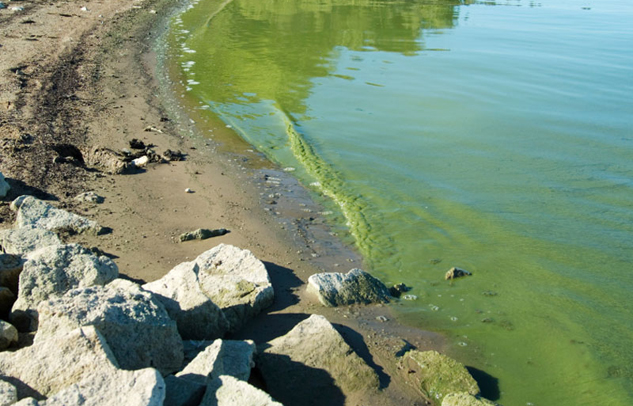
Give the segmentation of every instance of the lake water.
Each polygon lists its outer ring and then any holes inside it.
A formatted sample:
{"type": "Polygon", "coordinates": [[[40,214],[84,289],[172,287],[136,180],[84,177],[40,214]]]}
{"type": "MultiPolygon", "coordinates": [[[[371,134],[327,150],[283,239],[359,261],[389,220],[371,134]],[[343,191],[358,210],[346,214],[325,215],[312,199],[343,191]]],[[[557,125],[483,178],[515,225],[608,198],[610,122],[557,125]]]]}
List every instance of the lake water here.
{"type": "Polygon", "coordinates": [[[187,95],[231,126],[246,140],[296,176],[332,208],[331,220],[341,237],[357,245],[372,272],[386,283],[405,282],[418,299],[401,301],[394,306],[401,322],[445,333],[451,342],[450,355],[498,380],[483,393],[506,405],[633,405],[633,2],[626,0],[461,1],[299,0],[200,0],[173,20],[172,29],[187,95]],[[444,273],[454,265],[473,272],[473,276],[450,282],[444,280],[444,273]]]}

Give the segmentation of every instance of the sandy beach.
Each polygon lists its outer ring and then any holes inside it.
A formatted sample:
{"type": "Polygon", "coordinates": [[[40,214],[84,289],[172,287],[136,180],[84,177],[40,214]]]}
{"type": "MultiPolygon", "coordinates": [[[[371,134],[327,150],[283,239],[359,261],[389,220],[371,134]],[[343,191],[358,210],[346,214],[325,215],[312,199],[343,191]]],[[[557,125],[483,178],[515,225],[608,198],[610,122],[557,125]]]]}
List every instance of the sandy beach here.
{"type": "Polygon", "coordinates": [[[234,135],[221,123],[205,122],[196,124],[197,117],[189,117],[175,101],[179,97],[160,83],[161,74],[153,46],[175,5],[169,1],[92,0],[86,1],[10,1],[0,13],[0,169],[12,188],[1,207],[0,227],[9,228],[14,220],[8,204],[18,195],[31,194],[98,222],[112,231],[101,236],[66,236],[67,241],[98,248],[113,259],[126,279],[148,282],[160,278],[177,265],[223,242],[250,250],[266,264],[276,293],[274,306],[233,337],[263,342],[286,333],[294,324],[317,312],[335,324],[348,342],[379,373],[383,389],[374,404],[424,404],[423,398],[391,376],[397,374],[393,357],[405,342],[420,349],[443,349],[442,336],[398,325],[389,309],[396,304],[326,309],[304,292],[308,276],[318,272],[344,272],[363,265],[358,253],[332,237],[319,207],[311,201],[305,190],[245,143],[231,139],[234,135]],[[115,175],[81,161],[97,146],[119,151],[128,147],[131,140],[137,138],[161,153],[168,149],[185,153],[185,160],[152,164],[130,173],[115,175]],[[179,234],[200,228],[226,228],[229,234],[200,241],[179,242],[179,234]],[[90,190],[105,198],[102,204],[76,202],[73,197],[90,190]],[[199,133],[202,126],[210,136],[206,138],[199,133]],[[387,322],[377,321],[376,316],[386,316],[387,322]]]}

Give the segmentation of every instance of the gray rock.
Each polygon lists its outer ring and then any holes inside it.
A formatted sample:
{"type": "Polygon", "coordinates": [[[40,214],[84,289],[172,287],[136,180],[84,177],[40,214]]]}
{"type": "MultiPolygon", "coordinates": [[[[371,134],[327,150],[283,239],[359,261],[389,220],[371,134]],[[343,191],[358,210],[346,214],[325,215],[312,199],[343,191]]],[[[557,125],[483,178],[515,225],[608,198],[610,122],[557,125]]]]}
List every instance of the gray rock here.
{"type": "Polygon", "coordinates": [[[401,361],[402,365],[402,370],[407,372],[407,378],[412,385],[437,405],[441,405],[445,397],[452,393],[459,393],[464,392],[474,396],[478,395],[480,391],[477,383],[462,364],[453,359],[434,351],[423,351],[411,350],[405,354],[401,361]]]}
{"type": "Polygon", "coordinates": [[[208,384],[206,392],[200,406],[234,406],[238,405],[243,406],[284,406],[280,403],[275,401],[265,392],[254,387],[246,382],[237,379],[231,376],[220,376],[208,384]]]}
{"type": "Polygon", "coordinates": [[[9,254],[0,254],[0,285],[9,288],[13,292],[18,293],[18,288],[19,276],[22,271],[25,260],[21,256],[9,254]]]}
{"type": "Polygon", "coordinates": [[[442,402],[440,406],[496,406],[497,404],[486,399],[476,397],[468,393],[453,393],[446,396],[442,402]]]}
{"type": "Polygon", "coordinates": [[[41,248],[53,245],[61,245],[62,243],[56,234],[51,231],[31,226],[26,226],[22,228],[5,230],[0,231],[0,244],[6,254],[24,255],[41,248]]]}
{"type": "Polygon", "coordinates": [[[12,345],[18,342],[19,335],[17,329],[12,325],[6,321],[0,320],[0,352],[8,348],[12,345]]]}
{"type": "Polygon", "coordinates": [[[15,199],[11,204],[11,209],[17,212],[16,219],[16,228],[21,228],[31,226],[57,232],[67,232],[72,234],[85,233],[96,235],[101,233],[103,228],[96,222],[66,211],[54,207],[47,203],[30,196],[23,195],[15,199]]]}
{"type": "Polygon", "coordinates": [[[229,231],[223,228],[218,229],[212,229],[214,230],[206,229],[198,229],[194,231],[181,234],[179,238],[181,242],[198,239],[198,240],[202,240],[210,238],[227,234],[229,231]]]}
{"type": "Polygon", "coordinates": [[[80,194],[74,197],[74,200],[80,202],[89,203],[100,204],[104,202],[105,200],[104,198],[93,191],[89,191],[80,194]]]}
{"type": "Polygon", "coordinates": [[[4,287],[0,287],[0,318],[4,319],[8,319],[12,307],[16,299],[15,294],[8,288],[4,287]]]}
{"type": "Polygon", "coordinates": [[[29,254],[23,270],[20,276],[18,298],[12,309],[11,320],[20,331],[32,331],[37,328],[37,306],[41,301],[60,296],[74,288],[103,285],[115,279],[118,275],[118,269],[112,260],[104,256],[98,257],[88,250],[76,244],[45,247],[29,254]]]}
{"type": "Polygon", "coordinates": [[[158,371],[152,368],[147,368],[136,371],[126,371],[118,370],[92,374],[80,382],[70,386],[50,397],[45,402],[45,406],[162,406],[164,401],[166,388],[164,380],[158,371]]]}
{"type": "Polygon", "coordinates": [[[334,328],[323,316],[313,315],[297,325],[286,335],[259,346],[256,364],[262,375],[269,393],[284,404],[320,405],[335,401],[342,401],[346,398],[355,398],[360,405],[378,391],[379,383],[377,374],[355,353],[334,328]]]}
{"type": "Polygon", "coordinates": [[[5,198],[10,189],[10,186],[6,181],[3,174],[1,172],[0,175],[0,198],[5,198]]]}
{"type": "Polygon", "coordinates": [[[445,275],[445,280],[448,280],[466,276],[468,276],[472,275],[472,273],[468,271],[454,267],[453,266],[445,275]]]}
{"type": "Polygon", "coordinates": [[[203,351],[180,372],[176,374],[177,377],[201,384],[206,385],[208,381],[223,375],[229,375],[241,380],[246,381],[249,379],[252,367],[254,366],[253,357],[256,351],[254,342],[250,341],[217,340],[203,351]]]}
{"type": "Polygon", "coordinates": [[[229,328],[229,323],[224,313],[201,288],[198,277],[199,268],[195,263],[187,262],[177,266],[161,279],[144,285],[143,288],[154,293],[158,299],[162,302],[171,318],[176,321],[181,337],[186,340],[209,340],[223,337],[229,328]]]}
{"type": "Polygon", "coordinates": [[[15,403],[18,401],[17,390],[14,386],[7,382],[0,379],[0,406],[7,406],[15,403]]]}
{"type": "Polygon", "coordinates": [[[173,316],[182,324],[185,318],[191,327],[179,327],[184,334],[189,335],[196,327],[192,325],[196,316],[211,319],[209,332],[203,326],[199,326],[198,339],[209,339],[211,334],[218,334],[217,326],[221,329],[223,324],[221,320],[215,319],[209,301],[218,306],[224,314],[229,324],[229,331],[236,331],[248,320],[273,303],[274,291],[264,264],[250,252],[230,245],[221,244],[216,247],[203,253],[193,261],[180,264],[160,280],[144,285],[145,289],[150,290],[178,303],[185,314],[173,316]]]}
{"type": "Polygon", "coordinates": [[[183,347],[185,355],[185,364],[187,364],[193,360],[197,355],[203,351],[215,341],[213,340],[183,340],[183,347]]]}
{"type": "Polygon", "coordinates": [[[315,274],[309,277],[307,290],[315,295],[324,306],[331,306],[348,305],[358,303],[363,303],[365,304],[379,302],[385,303],[389,301],[390,295],[388,288],[379,280],[373,277],[369,274],[359,269],[352,269],[347,274],[339,273],[325,273],[315,274]]]}
{"type": "Polygon", "coordinates": [[[118,365],[105,340],[94,327],[83,327],[64,334],[60,334],[14,352],[0,352],[0,376],[16,379],[25,385],[19,397],[25,397],[30,396],[35,397],[50,396],[71,385],[79,382],[91,375],[115,369],[118,365]]]}
{"type": "Polygon", "coordinates": [[[206,391],[206,385],[199,384],[188,380],[171,375],[170,375],[165,378],[166,390],[166,397],[164,403],[165,406],[199,406],[206,391]]]}
{"type": "Polygon", "coordinates": [[[45,340],[62,332],[89,325],[94,326],[104,336],[121,368],[132,370],[153,367],[166,374],[179,370],[183,362],[183,346],[174,321],[170,319],[162,304],[149,292],[144,291],[137,285],[128,281],[118,280],[107,286],[96,286],[71,290],[62,297],[42,302],[38,308],[40,319],[39,328],[35,337],[35,343],[45,340]]]}

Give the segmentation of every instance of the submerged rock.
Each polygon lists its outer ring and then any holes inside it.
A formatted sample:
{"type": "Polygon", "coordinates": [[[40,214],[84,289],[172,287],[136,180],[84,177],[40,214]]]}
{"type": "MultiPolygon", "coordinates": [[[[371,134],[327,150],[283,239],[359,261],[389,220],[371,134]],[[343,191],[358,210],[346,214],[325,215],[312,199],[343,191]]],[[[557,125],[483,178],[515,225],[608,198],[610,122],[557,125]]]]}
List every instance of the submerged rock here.
{"type": "Polygon", "coordinates": [[[411,382],[422,394],[430,399],[437,405],[441,405],[444,398],[451,393],[459,393],[464,392],[474,396],[479,394],[480,391],[476,381],[472,377],[467,370],[465,366],[453,359],[434,351],[423,351],[411,350],[406,353],[401,361],[403,369],[407,373],[407,377],[411,382]]]}
{"type": "Polygon", "coordinates": [[[406,286],[404,283],[399,283],[389,288],[389,291],[392,297],[400,297],[402,293],[405,293],[411,290],[411,287],[406,286]]]}
{"type": "Polygon", "coordinates": [[[348,305],[358,303],[388,302],[390,297],[389,291],[383,283],[366,272],[360,269],[352,269],[347,274],[339,273],[325,273],[315,274],[309,277],[307,291],[315,294],[321,303],[326,306],[331,306],[348,305]]]}
{"type": "Polygon", "coordinates": [[[96,286],[71,290],[62,297],[43,302],[38,306],[39,318],[39,328],[35,337],[35,343],[62,332],[89,325],[93,326],[99,330],[108,343],[121,368],[132,370],[153,366],[165,374],[181,369],[184,355],[182,341],[177,331],[175,322],[170,319],[162,304],[152,296],[150,292],[143,291],[139,286],[129,281],[118,280],[107,286],[96,286]]]}
{"type": "Polygon", "coordinates": [[[324,317],[319,315],[313,315],[298,324],[287,334],[259,346],[259,353],[256,358],[256,364],[261,373],[270,394],[284,404],[323,405],[331,401],[342,401],[347,397],[358,398],[368,397],[377,391],[379,384],[378,376],[349,346],[342,337],[324,317]]]}
{"type": "Polygon", "coordinates": [[[47,203],[30,196],[23,195],[15,199],[11,204],[11,209],[17,212],[16,219],[16,228],[22,228],[30,226],[40,228],[59,233],[62,232],[67,232],[72,234],[87,233],[96,235],[102,232],[103,228],[96,222],[66,211],[54,207],[47,203]]]}
{"type": "Polygon", "coordinates": [[[448,280],[466,276],[471,276],[472,274],[471,272],[461,269],[454,267],[447,272],[445,276],[445,280],[448,280]]]}

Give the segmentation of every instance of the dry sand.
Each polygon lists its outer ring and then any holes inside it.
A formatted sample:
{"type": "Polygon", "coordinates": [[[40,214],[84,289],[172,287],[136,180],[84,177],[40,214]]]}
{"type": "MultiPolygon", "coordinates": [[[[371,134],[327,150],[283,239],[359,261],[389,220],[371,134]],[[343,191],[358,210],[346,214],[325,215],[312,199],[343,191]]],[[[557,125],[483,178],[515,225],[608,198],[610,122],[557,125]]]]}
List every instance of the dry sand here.
{"type": "Polygon", "coordinates": [[[264,342],[284,333],[312,313],[322,314],[335,323],[354,349],[379,372],[384,389],[375,404],[424,404],[423,400],[397,380],[393,355],[405,340],[419,349],[441,349],[443,341],[439,335],[401,326],[394,322],[388,305],[328,309],[304,294],[307,278],[315,272],[332,271],[344,272],[363,265],[357,253],[331,237],[320,208],[311,201],[306,191],[232,134],[220,123],[204,122],[205,132],[214,136],[204,139],[190,120],[174,101],[178,98],[159,86],[156,57],[151,47],[175,4],[166,0],[142,1],[119,0],[57,1],[46,2],[29,0],[5,2],[8,7],[23,7],[23,11],[0,9],[0,169],[13,187],[0,209],[0,227],[10,227],[13,219],[7,204],[20,194],[32,194],[112,228],[112,233],[96,237],[70,236],[66,240],[100,248],[114,259],[124,277],[145,282],[158,279],[179,263],[189,260],[220,243],[228,243],[250,250],[267,264],[276,293],[275,305],[234,337],[264,342]],[[154,145],[161,154],[166,148],[187,153],[186,161],[149,165],[146,170],[126,175],[110,175],[94,168],[55,161],[55,157],[68,154],[69,143],[87,154],[94,145],[121,150],[133,137],[154,145]],[[200,228],[227,228],[231,233],[202,241],[178,242],[179,234],[200,228]],[[106,198],[103,204],[76,203],[72,197],[89,189],[106,198]],[[388,317],[387,323],[375,320],[379,315],[388,317]],[[150,126],[160,131],[144,131],[150,126]],[[184,193],[187,187],[195,193],[184,193]]]}

